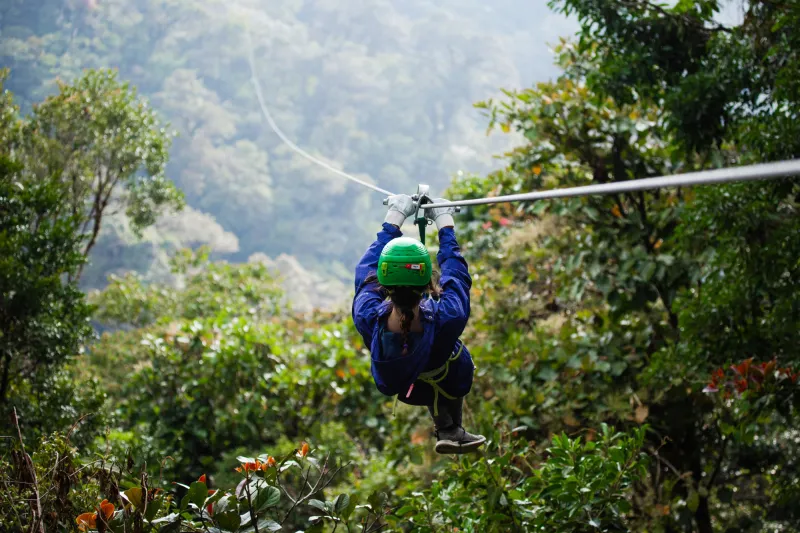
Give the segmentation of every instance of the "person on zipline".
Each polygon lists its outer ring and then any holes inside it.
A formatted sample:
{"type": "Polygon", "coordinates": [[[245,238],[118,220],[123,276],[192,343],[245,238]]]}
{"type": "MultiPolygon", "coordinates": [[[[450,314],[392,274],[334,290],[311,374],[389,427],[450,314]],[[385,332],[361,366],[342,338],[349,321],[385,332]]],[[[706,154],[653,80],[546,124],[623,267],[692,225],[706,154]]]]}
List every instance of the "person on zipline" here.
{"type": "MultiPolygon", "coordinates": [[[[439,233],[440,248],[437,257],[441,273],[439,284],[433,281],[430,253],[420,241],[402,236],[400,229],[405,220],[417,211],[414,202],[409,195],[394,195],[389,197],[387,215],[375,242],[370,245],[355,270],[355,295],[352,308],[354,323],[371,353],[371,371],[378,390],[385,395],[392,396],[409,405],[427,406],[433,419],[436,438],[435,452],[442,454],[467,453],[476,450],[486,441],[485,437],[468,433],[462,426],[462,401],[472,386],[474,366],[468,350],[459,339],[469,319],[471,277],[455,237],[453,214],[455,208],[435,208],[426,210],[426,217],[436,223],[439,233]]],[[[438,198],[435,203],[448,201],[438,198]]]]}

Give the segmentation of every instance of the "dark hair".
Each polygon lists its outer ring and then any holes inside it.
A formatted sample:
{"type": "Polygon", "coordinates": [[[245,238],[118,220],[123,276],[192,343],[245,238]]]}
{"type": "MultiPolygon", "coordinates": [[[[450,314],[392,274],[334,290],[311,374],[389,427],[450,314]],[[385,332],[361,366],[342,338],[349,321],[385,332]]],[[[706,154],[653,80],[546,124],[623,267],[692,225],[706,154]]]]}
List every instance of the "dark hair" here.
{"type": "Polygon", "coordinates": [[[438,284],[438,273],[434,271],[431,280],[427,286],[420,287],[416,286],[400,286],[386,287],[379,284],[376,273],[369,275],[365,280],[364,284],[370,284],[374,283],[379,285],[381,289],[381,293],[384,299],[389,298],[391,302],[392,308],[397,310],[400,314],[400,319],[401,329],[403,336],[403,355],[407,354],[408,345],[407,341],[411,328],[414,317],[414,311],[422,299],[424,293],[428,293],[432,297],[438,300],[441,293],[441,288],[438,284]]]}

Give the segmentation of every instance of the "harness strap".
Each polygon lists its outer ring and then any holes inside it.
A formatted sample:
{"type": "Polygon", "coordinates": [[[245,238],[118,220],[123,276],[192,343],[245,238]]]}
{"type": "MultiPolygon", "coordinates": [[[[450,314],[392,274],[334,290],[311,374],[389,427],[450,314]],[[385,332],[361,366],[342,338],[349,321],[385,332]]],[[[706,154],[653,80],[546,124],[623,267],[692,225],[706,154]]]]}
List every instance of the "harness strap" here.
{"type": "MultiPolygon", "coordinates": [[[[449,394],[442,389],[438,384],[448,376],[450,363],[458,359],[462,352],[464,346],[462,342],[459,349],[453,353],[441,367],[430,371],[424,372],[419,375],[418,380],[428,384],[434,389],[434,416],[438,416],[438,406],[440,394],[446,398],[452,400],[457,398],[449,394]],[[435,377],[441,373],[438,378],[435,377]]],[[[412,383],[405,397],[409,397],[415,384],[412,383]]],[[[394,413],[399,395],[396,395],[392,414],[394,413]]]]}

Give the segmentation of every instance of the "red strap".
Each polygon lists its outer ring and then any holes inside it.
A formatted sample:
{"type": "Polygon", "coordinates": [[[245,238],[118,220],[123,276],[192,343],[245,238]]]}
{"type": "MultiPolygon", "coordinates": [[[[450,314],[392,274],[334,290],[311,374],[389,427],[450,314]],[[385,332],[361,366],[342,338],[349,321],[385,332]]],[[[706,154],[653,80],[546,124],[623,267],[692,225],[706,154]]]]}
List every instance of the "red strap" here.
{"type": "Polygon", "coordinates": [[[412,392],[414,387],[414,383],[412,383],[408,390],[407,395],[406,393],[406,398],[409,398],[412,392]]]}

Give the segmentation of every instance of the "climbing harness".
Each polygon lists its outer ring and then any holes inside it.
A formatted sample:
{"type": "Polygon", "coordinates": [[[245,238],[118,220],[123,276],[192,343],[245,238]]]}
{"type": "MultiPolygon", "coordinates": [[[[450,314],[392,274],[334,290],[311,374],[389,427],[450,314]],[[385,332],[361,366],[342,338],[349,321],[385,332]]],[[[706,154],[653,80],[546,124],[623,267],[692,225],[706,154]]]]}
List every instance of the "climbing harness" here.
{"type": "MultiPolygon", "coordinates": [[[[438,384],[447,377],[450,363],[458,359],[463,351],[463,343],[460,343],[459,349],[452,354],[447,360],[444,365],[434,370],[423,373],[419,375],[418,380],[428,384],[434,389],[434,416],[438,416],[438,402],[440,394],[450,400],[457,399],[443,390],[438,384]],[[442,373],[438,378],[434,377],[442,373]]],[[[413,388],[412,384],[407,395],[410,395],[413,388]]]]}
{"type": "MultiPolygon", "coordinates": [[[[460,341],[458,350],[454,350],[453,354],[446,360],[445,364],[440,367],[433,370],[421,373],[416,380],[426,383],[432,387],[434,391],[434,416],[438,416],[438,404],[440,395],[450,400],[454,400],[457,398],[449,394],[442,389],[439,383],[447,377],[450,363],[455,361],[460,357],[464,346],[460,341]]],[[[394,417],[399,397],[399,393],[395,398],[393,405],[392,414],[394,417]]],[[[410,385],[405,397],[409,398],[416,382],[410,385]]]]}

